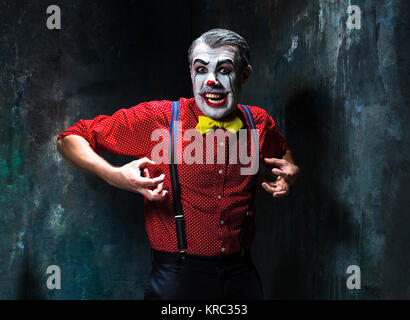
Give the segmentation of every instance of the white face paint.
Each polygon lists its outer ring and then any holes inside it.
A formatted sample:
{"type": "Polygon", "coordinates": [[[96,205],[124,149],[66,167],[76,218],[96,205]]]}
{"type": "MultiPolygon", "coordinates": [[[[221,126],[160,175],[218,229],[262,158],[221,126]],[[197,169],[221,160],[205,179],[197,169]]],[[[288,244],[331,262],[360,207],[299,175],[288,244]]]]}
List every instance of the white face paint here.
{"type": "Polygon", "coordinates": [[[224,46],[216,48],[212,48],[202,41],[194,48],[192,56],[192,62],[190,70],[194,96],[196,103],[202,112],[208,117],[216,120],[221,119],[229,115],[236,110],[239,99],[241,88],[235,57],[236,48],[232,46],[224,46]]]}

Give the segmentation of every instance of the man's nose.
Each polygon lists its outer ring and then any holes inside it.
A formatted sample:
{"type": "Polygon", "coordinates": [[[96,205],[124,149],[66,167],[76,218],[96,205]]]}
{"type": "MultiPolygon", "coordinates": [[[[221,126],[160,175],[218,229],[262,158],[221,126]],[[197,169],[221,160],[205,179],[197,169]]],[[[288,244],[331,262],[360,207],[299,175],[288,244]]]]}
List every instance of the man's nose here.
{"type": "Polygon", "coordinates": [[[207,86],[210,86],[211,87],[216,85],[217,81],[217,80],[214,74],[212,73],[210,73],[208,77],[206,82],[207,86]]]}

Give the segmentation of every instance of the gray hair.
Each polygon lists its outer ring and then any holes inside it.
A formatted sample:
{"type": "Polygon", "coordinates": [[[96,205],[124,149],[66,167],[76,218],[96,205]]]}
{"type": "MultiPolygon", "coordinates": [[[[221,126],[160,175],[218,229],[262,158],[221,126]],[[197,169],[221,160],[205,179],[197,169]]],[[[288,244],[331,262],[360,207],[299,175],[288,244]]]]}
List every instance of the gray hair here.
{"type": "Polygon", "coordinates": [[[227,45],[235,46],[238,50],[236,52],[236,58],[239,63],[239,69],[242,70],[249,64],[251,52],[249,47],[246,41],[243,37],[236,33],[232,31],[225,29],[216,28],[203,33],[200,37],[193,41],[191,45],[188,50],[188,56],[189,64],[192,65],[192,56],[195,46],[200,43],[203,42],[212,48],[216,48],[227,45]]]}

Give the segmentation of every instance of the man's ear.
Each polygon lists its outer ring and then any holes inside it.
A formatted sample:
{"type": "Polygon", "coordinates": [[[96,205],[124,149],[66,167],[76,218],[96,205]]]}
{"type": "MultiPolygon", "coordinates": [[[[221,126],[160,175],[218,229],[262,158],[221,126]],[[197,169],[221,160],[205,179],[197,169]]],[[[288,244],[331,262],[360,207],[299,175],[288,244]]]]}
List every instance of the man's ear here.
{"type": "Polygon", "coordinates": [[[252,68],[251,65],[247,65],[242,72],[241,79],[241,84],[244,85],[248,80],[252,72],[252,68]]]}
{"type": "Polygon", "coordinates": [[[189,64],[189,72],[192,78],[194,70],[194,69],[192,64],[189,64]]]}

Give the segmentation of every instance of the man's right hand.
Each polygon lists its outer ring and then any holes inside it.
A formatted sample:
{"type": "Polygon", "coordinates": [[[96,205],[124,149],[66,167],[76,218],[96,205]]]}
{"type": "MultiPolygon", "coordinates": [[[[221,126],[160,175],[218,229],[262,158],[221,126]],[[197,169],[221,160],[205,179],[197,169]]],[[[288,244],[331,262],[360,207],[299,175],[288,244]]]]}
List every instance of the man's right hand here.
{"type": "Polygon", "coordinates": [[[69,135],[61,138],[57,142],[57,148],[61,155],[78,168],[86,172],[97,176],[103,179],[109,184],[122,189],[140,193],[149,200],[154,201],[161,200],[167,195],[167,191],[163,189],[163,183],[165,175],[163,174],[155,178],[150,177],[149,167],[156,164],[148,158],[144,158],[133,161],[121,167],[114,167],[92,149],[89,143],[83,137],[76,135],[69,135]],[[144,169],[144,177],[141,176],[140,169],[144,169]],[[152,191],[150,187],[157,187],[152,191]]]}
{"type": "Polygon", "coordinates": [[[156,164],[153,161],[147,158],[143,158],[131,162],[121,167],[116,167],[107,175],[106,180],[110,185],[129,191],[141,193],[146,198],[151,201],[155,201],[162,200],[167,194],[168,190],[163,190],[163,186],[165,175],[163,174],[157,177],[150,178],[149,167],[156,164]],[[141,176],[141,169],[144,169],[144,177],[141,176]],[[155,190],[150,190],[152,186],[156,186],[155,190]]]}

